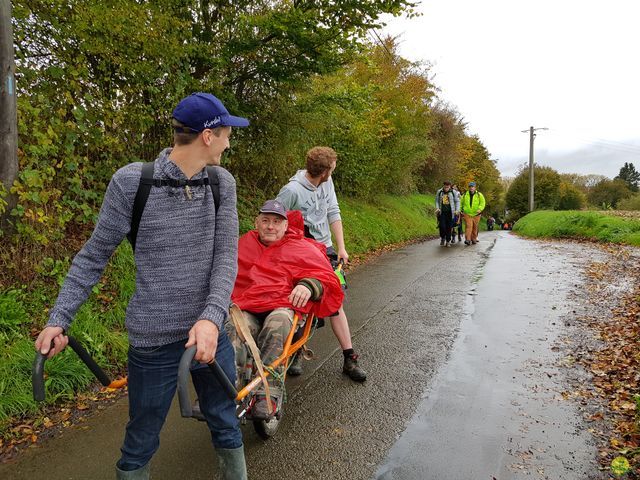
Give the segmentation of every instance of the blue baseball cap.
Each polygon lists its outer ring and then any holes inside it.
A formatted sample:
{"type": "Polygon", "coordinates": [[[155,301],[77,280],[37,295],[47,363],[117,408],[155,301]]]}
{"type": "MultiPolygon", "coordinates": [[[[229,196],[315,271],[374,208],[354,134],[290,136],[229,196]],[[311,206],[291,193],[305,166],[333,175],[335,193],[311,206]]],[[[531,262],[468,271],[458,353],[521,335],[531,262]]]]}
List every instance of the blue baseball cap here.
{"type": "Polygon", "coordinates": [[[247,127],[249,123],[248,119],[230,115],[228,111],[219,99],[210,93],[197,92],[181,100],[174,110],[172,115],[174,119],[180,122],[190,129],[196,132],[200,132],[206,129],[211,129],[224,126],[239,127],[247,127]]]}
{"type": "Polygon", "coordinates": [[[476,182],[471,182],[467,185],[470,187],[474,187],[476,186],[476,182]]]}

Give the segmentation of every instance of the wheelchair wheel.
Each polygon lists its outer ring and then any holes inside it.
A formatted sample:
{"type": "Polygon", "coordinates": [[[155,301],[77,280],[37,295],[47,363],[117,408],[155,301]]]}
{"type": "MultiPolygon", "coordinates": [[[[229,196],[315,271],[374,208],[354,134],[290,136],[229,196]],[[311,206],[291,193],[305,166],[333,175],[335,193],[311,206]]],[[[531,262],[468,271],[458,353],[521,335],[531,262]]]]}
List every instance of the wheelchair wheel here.
{"type": "Polygon", "coordinates": [[[275,435],[279,427],[279,425],[282,419],[282,412],[280,414],[267,421],[265,420],[254,420],[253,423],[254,429],[258,435],[264,440],[267,440],[275,435]]]}

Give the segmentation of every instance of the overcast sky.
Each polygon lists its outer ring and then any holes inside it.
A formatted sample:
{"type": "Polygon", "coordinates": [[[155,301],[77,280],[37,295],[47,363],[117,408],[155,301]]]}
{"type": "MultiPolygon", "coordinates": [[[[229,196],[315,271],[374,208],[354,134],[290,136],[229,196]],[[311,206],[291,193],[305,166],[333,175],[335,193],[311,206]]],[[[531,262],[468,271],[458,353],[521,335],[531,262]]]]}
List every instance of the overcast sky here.
{"type": "Polygon", "coordinates": [[[528,161],[529,135],[520,131],[531,127],[548,127],[549,131],[539,131],[535,141],[535,159],[537,163],[555,168],[560,172],[616,176],[624,162],[631,162],[640,170],[640,0],[536,0],[423,0],[419,8],[423,15],[413,19],[391,19],[380,34],[399,35],[400,53],[406,58],[431,62],[436,84],[442,91],[439,97],[456,106],[468,124],[470,133],[478,134],[505,176],[513,176],[518,166],[528,161]]]}

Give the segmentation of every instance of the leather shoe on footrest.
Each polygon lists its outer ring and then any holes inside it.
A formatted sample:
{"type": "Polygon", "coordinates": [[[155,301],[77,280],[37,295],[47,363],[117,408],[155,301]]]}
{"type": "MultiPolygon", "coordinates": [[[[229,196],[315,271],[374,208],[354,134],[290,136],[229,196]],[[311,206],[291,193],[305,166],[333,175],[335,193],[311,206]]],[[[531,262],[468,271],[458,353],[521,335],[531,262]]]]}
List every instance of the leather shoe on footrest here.
{"type": "Polygon", "coordinates": [[[272,413],[273,414],[269,415],[268,410],[267,398],[264,396],[258,396],[255,403],[251,409],[251,418],[257,420],[268,420],[272,418],[276,411],[277,407],[277,401],[273,398],[271,399],[272,405],[272,413]]]}

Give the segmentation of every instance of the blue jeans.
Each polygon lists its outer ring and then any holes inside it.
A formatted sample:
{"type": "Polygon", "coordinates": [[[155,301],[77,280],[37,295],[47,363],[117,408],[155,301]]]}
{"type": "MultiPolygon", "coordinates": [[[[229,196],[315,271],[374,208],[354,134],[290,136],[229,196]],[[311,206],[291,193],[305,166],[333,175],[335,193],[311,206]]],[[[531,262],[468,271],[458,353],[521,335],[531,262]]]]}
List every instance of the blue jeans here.
{"type": "MultiPolygon", "coordinates": [[[[144,348],[129,347],[128,364],[129,420],[126,429],[125,438],[121,449],[122,455],[117,464],[118,468],[127,471],[136,470],[147,464],[159,446],[159,434],[164,423],[177,387],[177,378],[179,361],[185,350],[185,340],[163,346],[144,348]]],[[[242,446],[242,436],[236,414],[236,406],[234,401],[228,398],[207,365],[196,364],[192,368],[191,373],[201,408],[210,430],[214,447],[219,448],[232,449],[242,446]]],[[[216,359],[234,385],[236,376],[234,350],[223,328],[219,333],[216,359]]]]}

